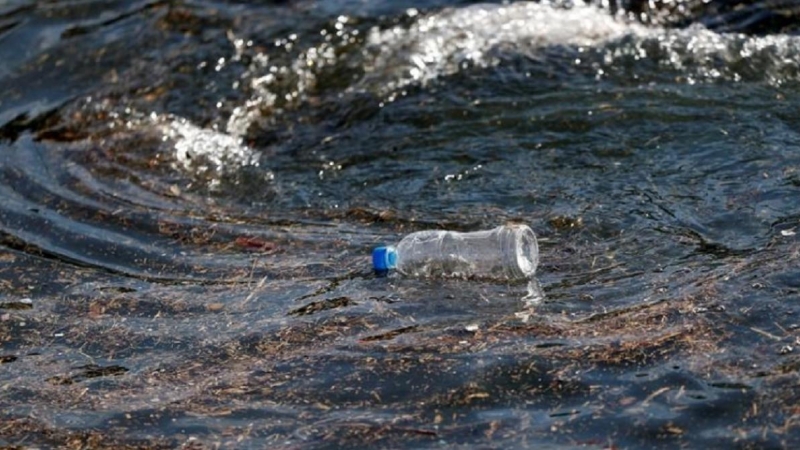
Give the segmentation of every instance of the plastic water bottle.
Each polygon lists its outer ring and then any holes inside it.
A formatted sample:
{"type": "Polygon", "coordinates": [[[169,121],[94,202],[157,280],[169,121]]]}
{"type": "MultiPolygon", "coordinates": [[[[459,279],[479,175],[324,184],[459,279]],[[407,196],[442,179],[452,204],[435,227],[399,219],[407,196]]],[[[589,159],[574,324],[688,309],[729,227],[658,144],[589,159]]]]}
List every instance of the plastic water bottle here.
{"type": "Polygon", "coordinates": [[[375,248],[373,252],[373,267],[379,273],[395,269],[404,276],[423,277],[443,277],[506,280],[516,280],[531,279],[535,273],[539,260],[538,246],[535,234],[528,226],[519,224],[508,224],[489,230],[465,233],[439,230],[420,231],[408,235],[395,246],[383,246],[375,248]]]}

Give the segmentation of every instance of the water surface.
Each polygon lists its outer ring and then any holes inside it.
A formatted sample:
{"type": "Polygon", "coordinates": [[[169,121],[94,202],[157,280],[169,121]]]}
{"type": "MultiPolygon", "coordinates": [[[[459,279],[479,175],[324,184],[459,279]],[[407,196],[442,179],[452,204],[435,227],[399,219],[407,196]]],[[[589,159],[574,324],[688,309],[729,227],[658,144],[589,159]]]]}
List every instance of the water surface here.
{"type": "Polygon", "coordinates": [[[353,448],[557,448],[794,447],[799,444],[798,377],[800,343],[798,241],[800,39],[791,3],[576,4],[353,1],[88,1],[36,2],[19,0],[0,9],[0,445],[44,447],[353,448]],[[507,221],[527,222],[540,237],[539,302],[525,301],[526,286],[464,280],[417,280],[376,277],[369,269],[369,249],[421,229],[485,230],[507,221]]]}

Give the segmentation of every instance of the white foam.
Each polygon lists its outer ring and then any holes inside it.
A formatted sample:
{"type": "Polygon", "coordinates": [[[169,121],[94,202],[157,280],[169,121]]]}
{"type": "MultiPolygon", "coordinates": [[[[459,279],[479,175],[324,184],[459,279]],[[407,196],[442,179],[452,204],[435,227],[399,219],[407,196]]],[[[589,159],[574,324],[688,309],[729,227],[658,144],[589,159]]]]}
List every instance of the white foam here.
{"type": "MultiPolygon", "coordinates": [[[[798,79],[798,61],[800,57],[800,40],[797,36],[783,35],[754,36],[735,33],[719,34],[699,25],[695,25],[685,29],[675,30],[663,30],[655,37],[663,65],[681,73],[682,78],[689,84],[707,81],[740,81],[745,77],[773,85],[780,85],[787,81],[798,79]]],[[[639,40],[638,47],[645,47],[649,40],[639,40]]]]}
{"type": "MultiPolygon", "coordinates": [[[[296,36],[276,41],[268,52],[256,54],[242,78],[254,93],[249,100],[235,109],[228,121],[226,131],[233,136],[244,136],[252,123],[280,115],[285,108],[291,108],[314,96],[322,69],[342,65],[358,64],[363,68],[364,76],[354,80],[344,92],[368,92],[391,101],[409,85],[426,85],[435,79],[452,75],[472,67],[487,68],[501,63],[500,53],[515,53],[539,59],[549,47],[570,47],[581,52],[586,51],[592,65],[598,78],[606,76],[610,70],[623,63],[634,76],[657,76],[651,66],[638,71],[636,65],[647,60],[674,72],[676,82],[738,81],[748,76],[774,85],[798,77],[797,61],[800,54],[800,40],[792,35],[752,36],[716,33],[698,25],[683,29],[667,29],[635,23],[625,14],[614,16],[607,10],[580,2],[569,8],[545,3],[518,2],[504,5],[484,4],[448,9],[426,14],[413,9],[407,11],[408,21],[388,27],[376,26],[367,31],[360,50],[353,48],[363,33],[345,16],[338,17],[333,24],[335,31],[321,30],[325,42],[305,48],[293,59],[281,62],[280,56],[301,45],[303,39],[296,36]]],[[[242,50],[239,45],[231,60],[238,60],[242,50]]]]}
{"type": "Polygon", "coordinates": [[[491,55],[493,49],[508,48],[525,53],[548,46],[592,47],[630,34],[649,35],[653,30],[614,17],[596,7],[579,4],[569,9],[557,8],[547,4],[522,2],[505,5],[476,5],[458,9],[448,9],[419,19],[409,27],[397,26],[387,29],[373,28],[368,36],[366,51],[375,56],[366,68],[367,72],[382,79],[387,90],[394,90],[411,83],[424,84],[435,78],[456,73],[465,65],[488,67],[500,62],[491,55]]]}
{"type": "MultiPolygon", "coordinates": [[[[226,132],[235,136],[244,136],[251,124],[261,118],[265,111],[279,112],[286,106],[296,104],[306,98],[306,94],[315,88],[317,83],[317,70],[336,64],[338,57],[332,35],[327,35],[325,41],[302,51],[297,58],[285,65],[273,60],[268,53],[259,53],[255,54],[247,70],[242,76],[248,84],[254,95],[244,104],[236,108],[227,122],[226,132]]],[[[358,32],[345,27],[349,19],[345,15],[336,19],[337,39],[342,43],[351,41],[358,32]]],[[[297,38],[297,34],[291,34],[288,38],[275,41],[274,48],[278,51],[291,51],[297,38]]],[[[236,52],[233,60],[241,59],[242,47],[238,40],[233,39],[236,52]]]]}
{"type": "MultiPolygon", "coordinates": [[[[800,37],[788,35],[755,36],[733,33],[717,33],[697,24],[684,29],[667,29],[635,23],[623,16],[613,16],[608,11],[580,3],[568,9],[544,3],[519,2],[506,5],[475,5],[457,9],[448,9],[426,16],[413,13],[415,23],[384,28],[375,27],[368,34],[364,49],[366,77],[353,88],[379,92],[392,98],[393,93],[410,84],[424,85],[437,78],[457,73],[467,67],[490,67],[500,63],[497,50],[525,55],[535,58],[547,47],[570,47],[582,50],[593,49],[603,54],[597,73],[600,78],[605,72],[602,66],[609,68],[623,61],[627,63],[648,60],[676,73],[676,81],[690,84],[709,81],[740,81],[748,78],[778,86],[788,80],[800,80],[800,37]]],[[[648,77],[652,68],[643,68],[641,75],[648,77]]],[[[635,65],[632,72],[638,76],[635,65]]]]}
{"type": "Polygon", "coordinates": [[[198,127],[185,119],[169,117],[165,120],[159,117],[155,117],[164,136],[164,141],[171,142],[176,162],[182,169],[192,171],[199,174],[219,174],[245,166],[258,166],[258,154],[243,143],[242,138],[233,136],[210,129],[198,127]]]}

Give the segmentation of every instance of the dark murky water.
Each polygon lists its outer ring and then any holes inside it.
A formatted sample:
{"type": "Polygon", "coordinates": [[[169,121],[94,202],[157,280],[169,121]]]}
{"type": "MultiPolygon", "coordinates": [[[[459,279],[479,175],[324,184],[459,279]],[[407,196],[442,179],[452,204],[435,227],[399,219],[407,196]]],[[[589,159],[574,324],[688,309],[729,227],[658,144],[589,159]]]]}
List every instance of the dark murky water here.
{"type": "Polygon", "coordinates": [[[800,306],[800,247],[795,233],[800,225],[800,41],[795,3],[691,2],[560,7],[521,2],[503,5],[456,1],[36,1],[18,0],[0,5],[0,446],[82,448],[520,448],[546,446],[557,448],[795,448],[800,442],[800,306]],[[528,222],[540,237],[542,301],[522,301],[526,287],[470,281],[375,278],[368,268],[371,247],[423,228],[484,229],[509,220],[528,222]]]}

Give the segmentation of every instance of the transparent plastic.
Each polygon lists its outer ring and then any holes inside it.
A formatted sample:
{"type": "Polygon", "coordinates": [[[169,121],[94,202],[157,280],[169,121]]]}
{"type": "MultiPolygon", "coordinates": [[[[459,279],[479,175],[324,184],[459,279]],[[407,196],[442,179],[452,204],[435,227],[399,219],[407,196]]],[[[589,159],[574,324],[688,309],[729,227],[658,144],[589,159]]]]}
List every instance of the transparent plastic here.
{"type": "Polygon", "coordinates": [[[535,234],[528,226],[520,224],[509,224],[490,230],[465,233],[450,231],[432,230],[413,233],[407,236],[393,249],[396,253],[396,270],[405,276],[422,277],[443,277],[506,280],[520,280],[532,278],[536,271],[539,260],[538,246],[535,234]]]}

